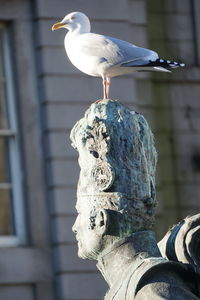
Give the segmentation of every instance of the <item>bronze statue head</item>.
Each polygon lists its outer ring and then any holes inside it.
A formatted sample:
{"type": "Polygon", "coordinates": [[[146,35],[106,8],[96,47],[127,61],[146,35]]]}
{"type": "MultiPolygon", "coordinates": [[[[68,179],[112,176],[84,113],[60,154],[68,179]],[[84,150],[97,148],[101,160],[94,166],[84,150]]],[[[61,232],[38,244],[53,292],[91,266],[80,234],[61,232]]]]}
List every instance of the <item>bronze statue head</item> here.
{"type": "Polygon", "coordinates": [[[108,100],[92,104],[85,114],[84,118],[77,122],[72,130],[71,135],[72,145],[78,150],[79,154],[80,175],[78,184],[77,197],[77,209],[79,214],[80,211],[88,221],[85,225],[79,222],[80,216],[78,217],[73,229],[78,236],[79,244],[79,256],[87,258],[94,258],[105,246],[105,241],[109,238],[120,240],[119,239],[129,236],[134,232],[151,229],[154,223],[154,218],[156,202],[155,195],[155,174],[157,159],[157,153],[154,144],[154,137],[144,117],[136,112],[132,111],[116,101],[108,100]],[[83,250],[87,241],[81,242],[83,234],[79,235],[80,227],[87,226],[87,235],[95,233],[94,239],[98,240],[97,244],[90,247],[95,249],[95,255],[91,249],[88,249],[84,255],[83,250]]]}

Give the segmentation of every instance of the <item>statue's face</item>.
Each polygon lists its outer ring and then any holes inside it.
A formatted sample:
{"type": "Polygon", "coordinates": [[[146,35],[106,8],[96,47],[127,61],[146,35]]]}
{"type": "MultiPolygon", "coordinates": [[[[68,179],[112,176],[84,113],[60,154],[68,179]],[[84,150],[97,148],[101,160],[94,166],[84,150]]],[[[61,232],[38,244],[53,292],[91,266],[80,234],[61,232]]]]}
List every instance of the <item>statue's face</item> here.
{"type": "Polygon", "coordinates": [[[91,222],[91,215],[92,207],[86,197],[77,200],[76,208],[78,215],[72,229],[76,235],[76,238],[78,242],[78,256],[83,259],[97,259],[99,253],[100,253],[102,245],[102,236],[98,231],[98,225],[93,223],[96,223],[96,219],[91,222]]]}

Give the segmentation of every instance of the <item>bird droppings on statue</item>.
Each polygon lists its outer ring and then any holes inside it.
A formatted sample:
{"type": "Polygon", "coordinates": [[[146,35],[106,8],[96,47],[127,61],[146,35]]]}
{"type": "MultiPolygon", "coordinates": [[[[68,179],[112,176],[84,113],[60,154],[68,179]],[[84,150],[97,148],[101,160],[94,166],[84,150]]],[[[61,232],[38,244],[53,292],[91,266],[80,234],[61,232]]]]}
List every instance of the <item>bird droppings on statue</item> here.
{"type": "Polygon", "coordinates": [[[90,31],[90,22],[87,16],[80,12],[72,12],[64,17],[62,21],[57,23],[52,26],[52,30],[63,28],[67,28],[68,32],[64,40],[65,49],[69,59],[73,65],[81,71],[91,76],[101,77],[103,81],[103,99],[109,99],[110,78],[134,72],[147,71],[153,71],[170,72],[170,69],[186,66],[185,64],[159,58],[158,54],[154,51],[144,48],[138,47],[130,43],[113,37],[92,33],[90,31]]]}

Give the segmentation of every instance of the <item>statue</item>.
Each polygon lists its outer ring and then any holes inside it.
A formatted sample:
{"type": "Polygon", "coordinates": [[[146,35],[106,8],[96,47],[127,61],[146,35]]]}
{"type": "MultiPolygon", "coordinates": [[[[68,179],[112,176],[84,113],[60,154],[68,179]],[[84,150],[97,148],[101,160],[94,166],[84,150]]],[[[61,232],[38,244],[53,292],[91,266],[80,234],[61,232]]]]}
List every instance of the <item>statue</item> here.
{"type": "MultiPolygon", "coordinates": [[[[195,256],[191,252],[187,255],[188,261],[182,261],[172,246],[174,237],[170,238],[172,232],[170,231],[158,246],[152,228],[154,224],[156,203],[155,177],[157,154],[154,144],[154,137],[144,117],[136,112],[132,111],[116,101],[110,100],[102,100],[97,103],[93,103],[86,112],[84,118],[77,122],[71,132],[72,145],[79,151],[80,174],[77,191],[77,202],[76,207],[78,215],[73,227],[78,243],[78,254],[80,258],[98,260],[97,266],[109,285],[109,289],[104,300],[125,300],[188,299],[200,299],[199,289],[200,285],[199,274],[199,251],[192,264],[190,258],[195,256]],[[170,246],[174,251],[169,251],[170,246]]],[[[190,235],[190,244],[200,227],[200,216],[198,214],[193,221],[193,231],[190,235]]],[[[176,227],[174,236],[179,230],[176,227]]],[[[184,225],[191,223],[185,221],[184,225]]]]}

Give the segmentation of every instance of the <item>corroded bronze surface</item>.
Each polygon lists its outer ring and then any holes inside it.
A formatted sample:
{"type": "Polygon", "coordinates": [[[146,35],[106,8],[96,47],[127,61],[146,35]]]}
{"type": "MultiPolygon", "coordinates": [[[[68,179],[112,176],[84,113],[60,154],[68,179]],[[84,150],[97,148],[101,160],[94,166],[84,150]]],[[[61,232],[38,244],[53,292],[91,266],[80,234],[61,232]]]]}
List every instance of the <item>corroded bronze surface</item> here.
{"type": "MultiPolygon", "coordinates": [[[[145,300],[168,299],[172,300],[181,299],[199,299],[199,274],[189,260],[185,261],[178,259],[180,252],[185,253],[183,240],[185,235],[179,232],[179,250],[174,254],[175,260],[168,256],[163,249],[167,249],[166,238],[160,243],[161,254],[156,242],[154,234],[151,230],[154,223],[156,202],[155,191],[155,176],[157,155],[154,144],[154,137],[144,117],[116,101],[106,100],[92,104],[85,114],[84,118],[77,122],[71,133],[72,143],[79,153],[80,174],[77,191],[77,202],[76,206],[78,214],[73,230],[78,241],[78,256],[85,259],[93,259],[98,261],[97,266],[110,287],[104,300],[145,300]]],[[[187,235],[189,250],[197,265],[199,254],[195,256],[191,249],[191,234],[196,236],[200,229],[194,228],[196,218],[192,223],[188,222],[183,229],[190,225],[193,226],[187,235]]],[[[172,247],[171,243],[168,248],[172,247]]]]}

